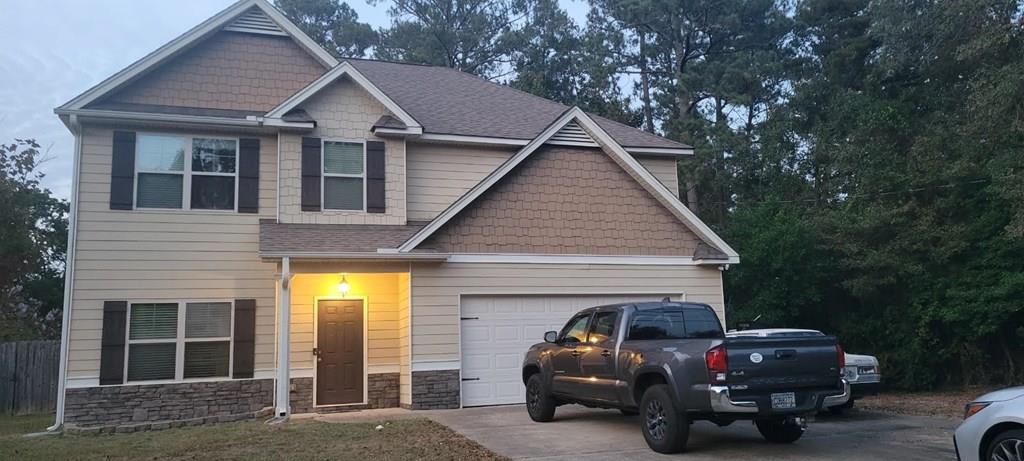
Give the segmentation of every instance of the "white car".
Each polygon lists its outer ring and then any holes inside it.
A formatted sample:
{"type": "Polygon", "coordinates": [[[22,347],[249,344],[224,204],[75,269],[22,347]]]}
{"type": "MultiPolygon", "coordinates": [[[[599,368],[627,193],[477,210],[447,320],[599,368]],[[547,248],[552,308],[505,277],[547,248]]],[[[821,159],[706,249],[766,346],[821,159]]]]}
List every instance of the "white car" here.
{"type": "Polygon", "coordinates": [[[965,406],[965,421],[955,430],[954,443],[959,461],[1024,461],[1024,386],[1004,389],[983,395],[965,406]]]}
{"type": "MultiPolygon", "coordinates": [[[[844,376],[851,386],[851,398],[844,402],[834,402],[830,408],[834,413],[846,408],[851,408],[855,400],[867,395],[874,395],[879,392],[881,384],[881,376],[879,363],[876,357],[868,355],[853,354],[845,353],[845,367],[843,371],[844,376]]],[[[817,330],[803,329],[776,328],[772,329],[758,329],[731,331],[726,334],[727,337],[754,336],[760,337],[783,336],[825,336],[822,332],[817,330]]]]}

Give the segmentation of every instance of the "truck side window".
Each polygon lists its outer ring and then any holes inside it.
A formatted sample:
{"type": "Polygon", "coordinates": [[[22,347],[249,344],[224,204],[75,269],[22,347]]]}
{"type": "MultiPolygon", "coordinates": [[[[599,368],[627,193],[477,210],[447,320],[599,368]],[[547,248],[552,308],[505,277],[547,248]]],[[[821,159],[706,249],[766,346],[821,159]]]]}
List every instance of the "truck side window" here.
{"type": "Polygon", "coordinates": [[[560,342],[573,342],[577,343],[581,342],[585,339],[586,335],[588,320],[591,318],[589,313],[574,318],[564,327],[560,336],[560,342]]]}
{"type": "Polygon", "coordinates": [[[628,339],[635,340],[684,339],[685,333],[682,311],[667,311],[660,309],[655,310],[641,311],[634,314],[630,327],[628,339]]]}
{"type": "Polygon", "coordinates": [[[715,339],[724,337],[717,315],[709,310],[701,309],[686,309],[683,311],[687,338],[708,338],[715,339]]]}
{"type": "Polygon", "coordinates": [[[612,337],[618,313],[613,311],[611,312],[599,312],[595,313],[588,339],[589,344],[597,344],[605,341],[612,337]]]}

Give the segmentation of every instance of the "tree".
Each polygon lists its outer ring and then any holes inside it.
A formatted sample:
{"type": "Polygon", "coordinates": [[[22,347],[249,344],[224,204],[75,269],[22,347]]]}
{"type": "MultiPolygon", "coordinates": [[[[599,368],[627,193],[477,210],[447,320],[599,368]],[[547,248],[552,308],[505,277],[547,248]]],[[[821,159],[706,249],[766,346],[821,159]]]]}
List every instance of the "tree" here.
{"type": "MultiPolygon", "coordinates": [[[[382,32],[381,45],[375,56],[382,59],[447,67],[493,79],[507,74],[510,55],[517,46],[518,31],[528,14],[529,4],[522,0],[393,0],[388,11],[392,21],[390,27],[382,32]]],[[[372,0],[373,5],[380,5],[385,0],[372,0]]]]}
{"type": "Polygon", "coordinates": [[[276,0],[276,4],[288,18],[297,24],[306,34],[336,57],[364,57],[369,49],[376,44],[378,37],[372,27],[358,21],[358,14],[346,3],[335,0],[276,0]]]}
{"type": "Polygon", "coordinates": [[[38,170],[40,163],[39,145],[33,140],[19,140],[9,144],[0,144],[0,243],[0,326],[0,341],[41,337],[53,337],[59,332],[63,293],[63,271],[66,249],[68,203],[53,197],[49,190],[41,188],[39,181],[43,176],[38,170]]]}

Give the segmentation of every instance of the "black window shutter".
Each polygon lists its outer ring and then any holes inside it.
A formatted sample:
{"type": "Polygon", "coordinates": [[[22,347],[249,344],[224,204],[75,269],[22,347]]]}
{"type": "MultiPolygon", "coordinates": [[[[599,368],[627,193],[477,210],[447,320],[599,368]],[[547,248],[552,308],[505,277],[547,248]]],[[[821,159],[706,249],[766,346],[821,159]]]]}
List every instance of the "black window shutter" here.
{"type": "Polygon", "coordinates": [[[123,131],[113,131],[113,138],[112,161],[110,188],[110,209],[119,210],[133,210],[133,200],[136,136],[135,132],[123,131]]]}
{"type": "Polygon", "coordinates": [[[239,143],[238,194],[238,213],[257,213],[259,206],[259,162],[260,140],[253,138],[240,138],[239,143]]]}
{"type": "Polygon", "coordinates": [[[254,351],[255,329],[255,313],[256,301],[252,299],[235,299],[234,326],[233,379],[253,378],[254,373],[254,351]]]}
{"type": "Polygon", "coordinates": [[[302,211],[321,211],[321,182],[322,178],[321,163],[321,142],[320,138],[307,137],[302,137],[301,160],[301,173],[302,177],[301,188],[301,207],[302,211]]]}
{"type": "Polygon", "coordinates": [[[104,301],[102,331],[99,385],[107,385],[122,384],[125,380],[123,375],[124,369],[126,332],[127,324],[127,301],[104,301]]]}
{"type": "Polygon", "coordinates": [[[380,141],[367,141],[366,146],[367,160],[366,164],[367,192],[366,200],[368,213],[384,213],[386,208],[385,195],[385,143],[380,141]]]}

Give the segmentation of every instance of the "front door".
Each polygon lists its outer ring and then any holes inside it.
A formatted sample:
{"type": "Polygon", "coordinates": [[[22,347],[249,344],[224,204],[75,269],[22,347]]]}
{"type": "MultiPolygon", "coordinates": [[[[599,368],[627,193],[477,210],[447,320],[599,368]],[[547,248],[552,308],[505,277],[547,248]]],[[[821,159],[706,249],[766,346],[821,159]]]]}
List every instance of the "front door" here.
{"type": "Polygon", "coordinates": [[[329,405],[362,403],[364,398],[364,353],[363,300],[320,300],[318,306],[318,318],[316,356],[317,364],[316,405],[329,405]]]}
{"type": "Polygon", "coordinates": [[[618,401],[618,390],[616,386],[616,366],[615,347],[617,336],[616,326],[618,321],[618,311],[596,311],[591,322],[585,347],[580,357],[581,387],[581,395],[588,400],[606,401],[613,402],[618,401]]]}
{"type": "Polygon", "coordinates": [[[557,394],[576,395],[579,386],[580,372],[579,358],[585,345],[587,328],[591,313],[585,313],[572,318],[565,326],[560,334],[557,342],[558,346],[554,351],[551,360],[553,374],[552,379],[552,391],[557,394]]]}

